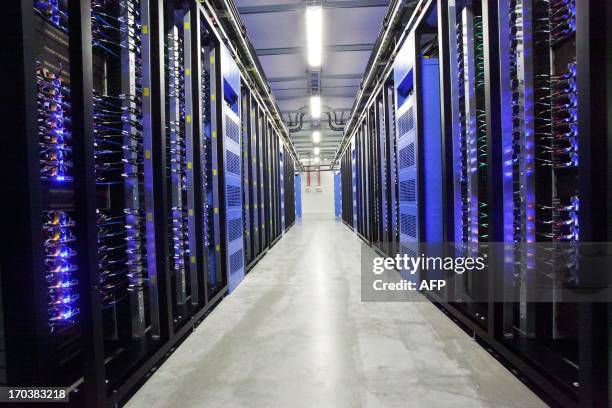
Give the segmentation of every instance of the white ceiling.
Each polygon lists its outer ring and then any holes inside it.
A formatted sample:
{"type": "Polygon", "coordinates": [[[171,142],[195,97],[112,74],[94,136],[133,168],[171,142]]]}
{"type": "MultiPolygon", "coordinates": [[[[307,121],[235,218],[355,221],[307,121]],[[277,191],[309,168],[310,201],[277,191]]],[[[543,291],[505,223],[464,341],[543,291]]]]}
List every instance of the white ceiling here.
{"type": "MultiPolygon", "coordinates": [[[[321,92],[323,111],[321,119],[321,158],[324,162],[332,158],[343,133],[329,129],[325,112],[331,109],[339,115],[343,109],[345,120],[353,103],[374,43],[378,35],[389,2],[382,0],[323,0],[323,41],[324,51],[321,72],[321,92]]],[[[282,114],[287,122],[290,114],[294,120],[299,108],[309,108],[310,93],[307,61],[305,15],[306,2],[298,0],[234,0],[254,47],[282,114]]],[[[304,117],[305,122],[300,132],[290,133],[301,159],[312,156],[311,125],[310,114],[304,117]]]]}

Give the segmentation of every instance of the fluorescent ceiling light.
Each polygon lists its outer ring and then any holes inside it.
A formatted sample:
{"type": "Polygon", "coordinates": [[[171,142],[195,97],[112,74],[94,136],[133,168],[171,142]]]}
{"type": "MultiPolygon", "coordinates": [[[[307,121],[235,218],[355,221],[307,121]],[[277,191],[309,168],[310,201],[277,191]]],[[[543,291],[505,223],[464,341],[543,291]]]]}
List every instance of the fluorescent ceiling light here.
{"type": "Polygon", "coordinates": [[[314,119],[319,119],[321,115],[321,97],[319,96],[311,96],[310,104],[311,112],[311,117],[314,119]]]}
{"type": "Polygon", "coordinates": [[[320,149],[317,145],[315,148],[314,146],[313,152],[315,156],[318,156],[320,152],[320,149]]]}
{"type": "Polygon", "coordinates": [[[322,54],[322,7],[318,6],[313,7],[307,7],[306,12],[307,46],[308,44],[308,61],[310,66],[315,67],[321,66],[322,54]]]}
{"type": "Polygon", "coordinates": [[[319,143],[321,139],[321,134],[319,130],[313,132],[312,137],[313,143],[319,143]]]}

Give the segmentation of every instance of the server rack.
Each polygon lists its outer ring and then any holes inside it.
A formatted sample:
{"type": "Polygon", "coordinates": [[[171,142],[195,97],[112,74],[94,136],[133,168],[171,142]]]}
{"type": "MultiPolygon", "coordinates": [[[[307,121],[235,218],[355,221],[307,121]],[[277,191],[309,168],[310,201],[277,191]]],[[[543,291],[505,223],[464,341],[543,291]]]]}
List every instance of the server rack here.
{"type": "Polygon", "coordinates": [[[334,173],[334,213],[337,220],[341,217],[342,199],[342,195],[341,176],[340,171],[336,170],[334,173]]]}
{"type": "Polygon", "coordinates": [[[301,220],[302,216],[302,212],[301,187],[301,176],[299,173],[295,173],[294,180],[294,191],[295,201],[294,199],[295,207],[295,216],[297,220],[301,220]]]}
{"type": "MultiPolygon", "coordinates": [[[[9,4],[10,28],[17,39],[9,45],[17,58],[7,65],[18,80],[11,84],[4,112],[11,112],[11,140],[2,151],[3,186],[10,199],[1,202],[14,235],[4,240],[1,262],[2,364],[0,383],[12,386],[58,386],[67,388],[72,406],[104,406],[124,403],[154,367],[160,364],[239,280],[245,260],[242,256],[244,223],[242,196],[244,190],[241,175],[243,163],[259,148],[262,154],[275,146],[269,167],[276,167],[276,183],[280,182],[280,128],[269,146],[254,146],[241,137],[241,80],[258,111],[254,123],[270,121],[270,110],[254,87],[247,71],[240,72],[224,43],[228,38],[212,10],[194,2],[151,0],[87,0],[71,1],[23,0],[9,4]],[[231,187],[238,187],[238,200],[231,187]]],[[[283,150],[283,169],[294,170],[290,146],[283,150]]],[[[281,203],[280,188],[276,187],[270,200],[281,203]]],[[[285,201],[293,201],[292,189],[283,190],[285,201]]],[[[277,213],[277,236],[282,221],[277,213]]]]}
{"type": "Polygon", "coordinates": [[[247,272],[251,269],[269,248],[293,225],[295,218],[295,192],[293,182],[293,177],[295,166],[289,152],[281,142],[278,132],[272,127],[265,114],[257,97],[243,83],[242,105],[243,155],[242,159],[243,183],[243,204],[245,263],[247,272]],[[269,212],[266,212],[266,199],[269,204],[269,212]],[[270,153],[265,153],[269,147],[270,153]]]}
{"type": "Polygon", "coordinates": [[[428,292],[428,297],[525,379],[546,401],[556,406],[608,406],[610,402],[609,373],[609,304],[535,303],[528,301],[534,284],[529,279],[536,270],[570,285],[588,276],[579,259],[569,266],[561,266],[560,255],[577,242],[606,242],[611,223],[610,210],[594,199],[605,200],[609,195],[610,126],[603,113],[610,107],[610,98],[602,87],[593,87],[592,77],[602,79],[610,71],[609,30],[611,11],[609,5],[568,1],[501,1],[493,2],[467,1],[447,2],[421,1],[396,40],[399,44],[369,93],[369,99],[355,116],[358,120],[339,162],[343,187],[342,220],[378,251],[393,256],[402,249],[373,242],[377,229],[392,242],[397,232],[401,241],[453,243],[452,255],[475,253],[505,242],[504,256],[495,258],[494,269],[504,271],[503,278],[477,280],[469,278],[450,280],[445,298],[428,292]],[[367,134],[379,164],[365,169],[363,130],[373,118],[379,124],[367,134]],[[370,193],[381,197],[370,210],[364,208],[364,181],[375,166],[370,193]],[[415,133],[405,140],[409,127],[401,116],[413,105],[415,133]],[[416,223],[401,222],[409,212],[408,203],[415,203],[416,223]],[[363,221],[368,210],[374,223],[374,233],[369,235],[363,221]],[[553,243],[558,247],[543,258],[538,245],[553,243]],[[498,302],[491,297],[499,288],[510,301],[498,302]],[[414,196],[404,183],[413,177],[416,172],[414,196]],[[401,152],[414,141],[414,156],[401,152]],[[596,33],[593,24],[609,28],[596,33]],[[417,236],[406,237],[405,230],[415,231],[417,236]],[[394,128],[388,140],[380,136],[394,128]],[[395,229],[391,224],[393,215],[399,222],[395,229]],[[376,120],[377,112],[383,112],[384,120],[376,120]],[[599,176],[592,179],[594,166],[599,176]]]}
{"type": "Polygon", "coordinates": [[[296,186],[295,176],[295,166],[292,160],[288,159],[288,154],[285,150],[284,163],[284,174],[283,178],[284,188],[284,211],[283,216],[285,221],[284,226],[284,232],[286,232],[295,224],[297,213],[297,205],[296,203],[299,199],[299,193],[298,189],[299,185],[296,186]]]}

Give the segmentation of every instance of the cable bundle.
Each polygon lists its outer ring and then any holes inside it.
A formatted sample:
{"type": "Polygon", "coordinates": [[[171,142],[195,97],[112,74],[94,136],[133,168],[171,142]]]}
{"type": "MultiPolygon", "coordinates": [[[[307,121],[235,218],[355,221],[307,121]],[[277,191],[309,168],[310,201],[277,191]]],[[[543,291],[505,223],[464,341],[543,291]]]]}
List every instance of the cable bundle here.
{"type": "Polygon", "coordinates": [[[554,43],[561,41],[576,32],[576,9],[575,0],[552,0],[549,5],[550,21],[550,32],[551,42],[554,43]]]}
{"type": "Polygon", "coordinates": [[[75,305],[78,298],[77,288],[78,280],[74,277],[77,270],[74,259],[77,255],[72,246],[75,240],[73,232],[74,223],[67,211],[49,211],[43,213],[44,248],[46,276],[48,287],[48,295],[49,325],[52,332],[58,327],[70,325],[75,323],[79,310],[75,305]]]}
{"type": "Polygon", "coordinates": [[[477,180],[478,184],[476,201],[477,203],[474,214],[477,214],[476,226],[472,236],[472,242],[476,243],[488,239],[488,218],[487,189],[487,168],[488,163],[487,152],[486,112],[485,107],[485,73],[484,54],[483,27],[482,16],[474,16],[474,60],[475,68],[476,116],[475,143],[470,142],[470,146],[473,151],[470,154],[470,161],[477,160],[472,165],[471,171],[477,173],[477,180]]]}
{"type": "Polygon", "coordinates": [[[142,185],[144,181],[142,106],[142,84],[140,3],[132,0],[93,0],[92,5],[92,46],[106,58],[118,60],[127,68],[128,83],[121,86],[129,91],[116,95],[94,95],[94,121],[96,180],[99,188],[112,188],[116,186],[124,186],[125,206],[122,214],[114,210],[98,210],[99,267],[102,286],[102,301],[105,306],[109,306],[121,300],[125,295],[124,290],[135,291],[142,290],[144,279],[144,235],[142,185]]]}
{"type": "Polygon", "coordinates": [[[72,177],[70,174],[73,164],[70,156],[72,152],[70,145],[71,138],[69,112],[70,104],[65,101],[65,96],[69,94],[69,89],[63,85],[62,71],[54,72],[38,63],[37,71],[37,78],[38,96],[37,100],[38,130],[41,152],[40,162],[41,166],[41,178],[46,181],[61,182],[71,181],[72,177]]]}
{"type": "Polygon", "coordinates": [[[98,250],[98,267],[100,283],[101,301],[103,308],[109,307],[121,301],[127,294],[128,283],[126,279],[126,232],[124,227],[125,221],[123,216],[111,216],[108,212],[97,210],[98,250]]]}
{"type": "Polygon", "coordinates": [[[551,97],[552,105],[551,109],[553,146],[552,151],[552,159],[553,165],[557,168],[574,167],[578,167],[578,119],[577,115],[578,109],[578,99],[576,83],[576,63],[569,63],[567,72],[560,75],[551,76],[551,97]]]}
{"type": "Polygon", "coordinates": [[[512,118],[512,157],[511,170],[513,186],[513,242],[519,242],[523,241],[522,231],[523,203],[521,195],[521,160],[527,160],[521,153],[524,136],[525,138],[524,125],[521,115],[523,109],[522,102],[524,98],[524,88],[520,83],[519,79],[518,64],[519,52],[518,47],[523,41],[524,35],[522,27],[522,0],[512,0],[510,3],[510,46],[509,50],[510,75],[512,98],[511,102],[512,118]]]}
{"type": "Polygon", "coordinates": [[[169,111],[167,128],[169,161],[172,193],[171,195],[172,205],[170,213],[170,226],[172,233],[170,237],[172,254],[171,258],[174,271],[179,275],[185,272],[185,257],[189,255],[187,217],[187,165],[185,131],[185,68],[183,56],[183,42],[176,29],[167,36],[167,49],[168,95],[169,111]]]}
{"type": "Polygon", "coordinates": [[[455,142],[459,144],[460,158],[461,206],[462,220],[462,241],[467,242],[469,238],[469,219],[470,213],[469,209],[468,188],[468,154],[466,125],[465,127],[466,117],[465,94],[465,77],[463,41],[463,35],[461,25],[457,23],[456,27],[457,47],[457,68],[458,76],[457,80],[459,115],[458,131],[459,137],[459,142],[455,142]]]}
{"type": "MultiPolygon", "coordinates": [[[[208,247],[214,246],[214,221],[212,193],[212,179],[210,179],[212,173],[212,147],[210,137],[203,137],[202,150],[201,154],[202,160],[202,169],[205,169],[202,176],[203,190],[206,195],[203,200],[205,204],[204,219],[205,226],[204,235],[205,246],[208,247]]],[[[206,70],[202,70],[201,81],[201,95],[202,99],[201,103],[202,109],[202,123],[206,124],[210,122],[210,78],[209,74],[206,70]]]]}
{"type": "Polygon", "coordinates": [[[67,0],[35,0],[34,5],[34,9],[37,14],[59,29],[67,33],[68,31],[68,27],[67,0]]]}
{"type": "MultiPolygon", "coordinates": [[[[551,108],[552,150],[551,154],[553,166],[558,171],[576,171],[579,163],[578,154],[578,98],[576,82],[576,62],[568,63],[566,72],[551,77],[551,98],[552,104],[551,108]]],[[[575,194],[567,198],[560,197],[553,211],[555,241],[579,241],[580,237],[579,230],[579,217],[580,201],[579,196],[575,194]]]]}
{"type": "MultiPolygon", "coordinates": [[[[140,55],[141,40],[140,36],[141,30],[139,2],[134,0],[93,0],[91,5],[92,9],[92,44],[95,49],[100,50],[109,55],[119,58],[122,50],[126,50],[138,56],[140,55]]],[[[139,71],[142,69],[140,64],[136,64],[134,68],[139,71]]]]}
{"type": "MultiPolygon", "coordinates": [[[[70,119],[70,103],[66,100],[70,95],[70,89],[65,84],[64,75],[61,64],[56,68],[48,68],[37,60],[36,67],[38,132],[40,152],[40,176],[42,181],[56,185],[68,183],[74,179],[71,174],[73,166],[72,157],[70,119]]],[[[78,299],[75,258],[77,254],[74,248],[74,224],[69,211],[42,211],[42,223],[44,258],[44,272],[47,284],[48,323],[51,332],[71,326],[75,323],[79,310],[76,305],[78,299]]],[[[68,25],[67,5],[65,0],[37,0],[34,4],[34,11],[52,25],[67,33],[68,25]]]]}

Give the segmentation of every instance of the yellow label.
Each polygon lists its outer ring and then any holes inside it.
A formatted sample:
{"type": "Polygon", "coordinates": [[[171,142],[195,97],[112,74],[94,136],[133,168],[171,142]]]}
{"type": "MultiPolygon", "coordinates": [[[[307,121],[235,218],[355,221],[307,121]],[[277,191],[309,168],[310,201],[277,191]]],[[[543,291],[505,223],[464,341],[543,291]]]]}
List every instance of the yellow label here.
{"type": "Polygon", "coordinates": [[[147,212],[147,217],[148,221],[152,221],[153,219],[153,215],[150,211],[148,214],[147,212]]]}
{"type": "Polygon", "coordinates": [[[215,62],[215,58],[212,54],[210,57],[210,64],[214,64],[215,62]]]}
{"type": "Polygon", "coordinates": [[[149,88],[147,87],[146,86],[143,90],[143,95],[146,97],[148,97],[150,92],[149,88]]]}
{"type": "Polygon", "coordinates": [[[193,213],[193,209],[189,209],[188,212],[189,216],[193,216],[194,212],[193,213]]]}
{"type": "Polygon", "coordinates": [[[191,72],[190,68],[186,68],[185,73],[186,76],[189,76],[191,72]]]}
{"type": "Polygon", "coordinates": [[[219,210],[218,208],[214,208],[214,213],[217,214],[218,214],[219,210]]]}
{"type": "Polygon", "coordinates": [[[156,284],[156,275],[152,275],[149,279],[151,284],[154,285],[156,284]]]}
{"type": "Polygon", "coordinates": [[[215,169],[213,169],[213,175],[216,176],[217,174],[217,170],[215,169]]]}
{"type": "Polygon", "coordinates": [[[142,28],[142,33],[143,35],[147,35],[148,33],[148,25],[143,25],[142,28]]]}
{"type": "Polygon", "coordinates": [[[216,95],[215,94],[211,94],[211,101],[215,101],[216,97],[216,95]]]}
{"type": "Polygon", "coordinates": [[[217,252],[220,252],[220,246],[218,245],[217,244],[215,248],[217,252]]]}
{"type": "Polygon", "coordinates": [[[185,30],[189,30],[190,28],[190,22],[188,21],[184,23],[184,28],[185,30]]]}
{"type": "Polygon", "coordinates": [[[188,169],[192,169],[192,162],[187,162],[187,167],[188,169]]]}
{"type": "Polygon", "coordinates": [[[195,264],[196,262],[196,258],[195,256],[191,256],[190,259],[192,264],[195,264]]]}
{"type": "Polygon", "coordinates": [[[216,138],[215,139],[217,138],[217,133],[216,131],[212,131],[212,138],[216,138]]]}
{"type": "Polygon", "coordinates": [[[151,154],[150,150],[146,150],[145,153],[145,155],[146,159],[150,159],[151,158],[151,154]]]}

